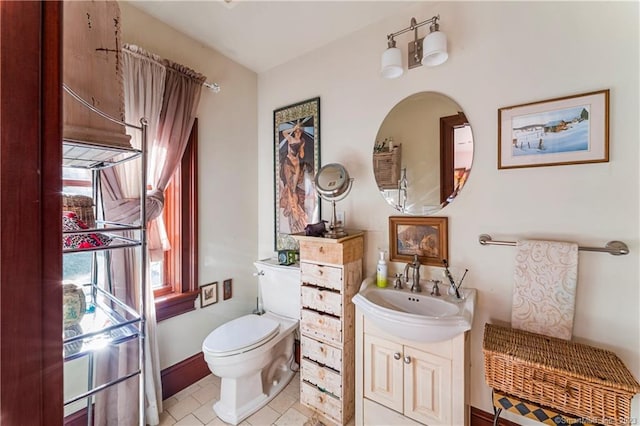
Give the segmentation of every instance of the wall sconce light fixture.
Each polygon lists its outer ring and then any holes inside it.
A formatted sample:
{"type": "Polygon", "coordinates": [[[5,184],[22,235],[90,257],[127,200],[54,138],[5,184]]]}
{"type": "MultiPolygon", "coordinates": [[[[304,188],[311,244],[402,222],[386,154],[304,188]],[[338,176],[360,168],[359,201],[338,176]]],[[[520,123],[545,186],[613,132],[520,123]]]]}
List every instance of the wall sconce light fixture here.
{"type": "Polygon", "coordinates": [[[408,47],[408,70],[422,65],[431,66],[436,66],[442,64],[448,59],[446,35],[440,31],[438,21],[440,19],[439,15],[418,23],[415,18],[411,19],[410,26],[396,32],[387,35],[388,47],[382,55],[381,66],[381,73],[384,78],[390,79],[400,77],[404,72],[401,51],[396,45],[395,37],[410,31],[414,31],[414,40],[409,42],[408,47]],[[418,38],[418,28],[430,23],[430,31],[428,35],[422,38],[418,38]]]}

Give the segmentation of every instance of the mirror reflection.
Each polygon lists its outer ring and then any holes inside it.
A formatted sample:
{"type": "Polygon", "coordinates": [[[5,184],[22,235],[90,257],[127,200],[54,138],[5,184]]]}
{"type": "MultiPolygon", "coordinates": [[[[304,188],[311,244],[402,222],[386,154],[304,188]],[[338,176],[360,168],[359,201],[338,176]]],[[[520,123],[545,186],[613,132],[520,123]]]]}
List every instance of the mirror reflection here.
{"type": "Polygon", "coordinates": [[[416,215],[427,215],[436,214],[442,208],[453,201],[463,188],[471,169],[473,154],[473,139],[471,127],[461,107],[454,101],[445,95],[434,92],[421,92],[403,99],[388,113],[377,134],[373,152],[373,167],[375,179],[380,192],[387,202],[402,213],[416,215]]]}

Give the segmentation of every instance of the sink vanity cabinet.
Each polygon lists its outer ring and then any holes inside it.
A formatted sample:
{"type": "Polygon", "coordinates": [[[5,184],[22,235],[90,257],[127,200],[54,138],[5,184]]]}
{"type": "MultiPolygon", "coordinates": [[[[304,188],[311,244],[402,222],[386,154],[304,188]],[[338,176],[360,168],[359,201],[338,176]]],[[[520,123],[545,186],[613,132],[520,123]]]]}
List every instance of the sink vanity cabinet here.
{"type": "Polygon", "coordinates": [[[412,425],[425,424],[431,426],[452,425],[468,425],[468,379],[469,357],[468,332],[462,333],[451,339],[440,342],[418,342],[402,338],[383,331],[369,320],[356,307],[356,425],[412,425]]]}
{"type": "Polygon", "coordinates": [[[362,232],[352,232],[348,236],[337,239],[298,236],[300,243],[301,295],[301,317],[300,321],[301,341],[301,363],[300,367],[301,389],[300,401],[304,405],[312,409],[326,421],[340,425],[348,423],[354,414],[355,387],[352,373],[355,367],[354,350],[354,324],[355,308],[350,299],[358,291],[362,278],[362,260],[364,245],[362,232]]]}

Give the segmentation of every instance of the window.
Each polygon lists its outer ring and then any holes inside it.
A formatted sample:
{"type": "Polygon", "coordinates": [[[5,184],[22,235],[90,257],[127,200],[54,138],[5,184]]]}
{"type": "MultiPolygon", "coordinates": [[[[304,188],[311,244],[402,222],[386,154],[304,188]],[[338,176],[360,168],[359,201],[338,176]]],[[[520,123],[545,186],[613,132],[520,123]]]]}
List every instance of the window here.
{"type": "Polygon", "coordinates": [[[189,140],[181,162],[173,176],[169,186],[165,192],[165,205],[163,215],[168,237],[171,244],[171,250],[165,252],[164,259],[160,262],[155,262],[149,266],[155,300],[157,322],[195,309],[194,302],[198,295],[197,272],[197,144],[198,122],[196,118],[192,128],[189,140]]]}
{"type": "MultiPolygon", "coordinates": [[[[163,217],[172,249],[165,253],[162,261],[151,263],[149,276],[154,294],[156,309],[156,320],[160,321],[189,311],[194,310],[194,301],[198,295],[197,276],[197,118],[194,123],[184,155],[165,193],[165,205],[163,217]]],[[[63,255],[63,277],[80,283],[89,282],[92,268],[92,254],[88,252],[63,255]]],[[[92,196],[92,172],[84,169],[63,168],[63,192],[71,194],[92,196]]]]}

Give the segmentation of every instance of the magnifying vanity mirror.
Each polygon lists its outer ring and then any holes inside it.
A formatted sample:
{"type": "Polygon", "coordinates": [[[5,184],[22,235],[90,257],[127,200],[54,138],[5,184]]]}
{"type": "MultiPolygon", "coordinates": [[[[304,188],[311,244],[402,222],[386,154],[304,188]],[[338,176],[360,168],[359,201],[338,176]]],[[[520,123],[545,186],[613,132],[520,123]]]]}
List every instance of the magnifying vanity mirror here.
{"type": "Polygon", "coordinates": [[[331,163],[324,166],[319,170],[314,179],[317,192],[324,199],[332,203],[332,214],[329,226],[329,230],[323,235],[328,238],[340,238],[347,235],[343,228],[342,223],[337,220],[336,213],[336,202],[345,198],[349,193],[351,189],[353,180],[343,165],[336,163],[331,163]]]}
{"type": "Polygon", "coordinates": [[[434,92],[420,92],[407,97],[394,106],[384,119],[377,134],[373,152],[373,168],[376,182],[381,194],[388,203],[402,213],[423,216],[436,214],[444,207],[455,200],[465,184],[471,169],[473,154],[473,139],[471,127],[461,107],[454,101],[445,95],[434,92]]]}

